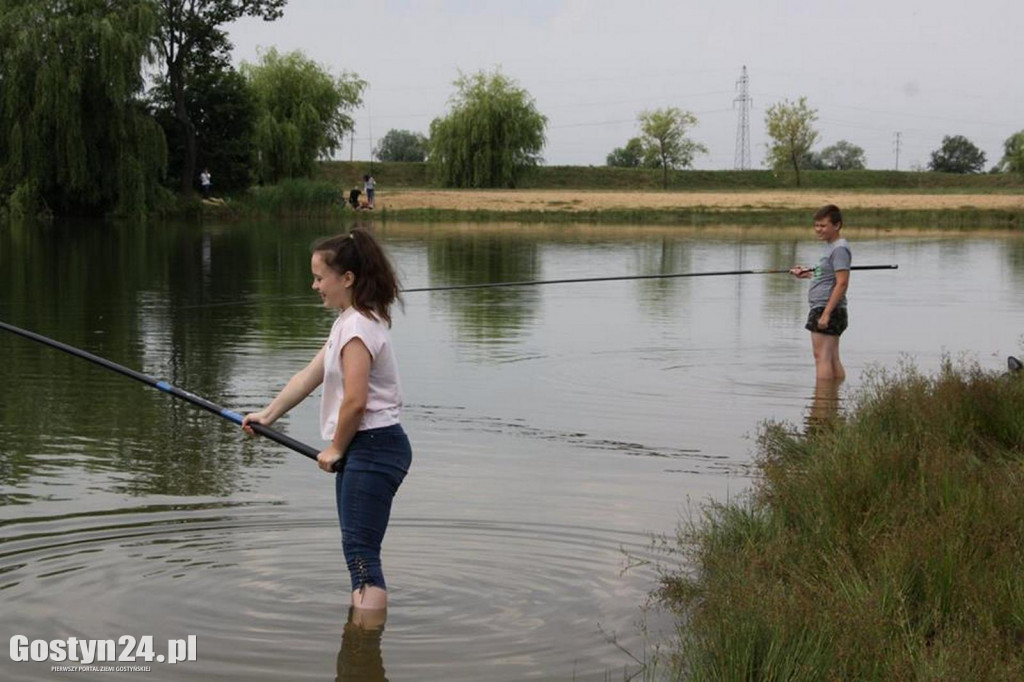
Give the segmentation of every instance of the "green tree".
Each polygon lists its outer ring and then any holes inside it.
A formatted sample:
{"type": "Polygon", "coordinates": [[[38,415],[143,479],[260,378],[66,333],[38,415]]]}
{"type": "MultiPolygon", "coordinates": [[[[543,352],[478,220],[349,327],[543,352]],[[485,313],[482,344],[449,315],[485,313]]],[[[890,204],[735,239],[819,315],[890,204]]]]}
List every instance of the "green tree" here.
{"type": "Polygon", "coordinates": [[[663,188],[668,188],[668,169],[684,168],[691,167],[695,155],[709,151],[705,146],[688,138],[687,130],[699,122],[692,113],[673,107],[641,112],[638,118],[641,126],[641,138],[645,151],[645,156],[655,162],[651,164],[663,169],[663,188]]]}
{"type": "Polygon", "coordinates": [[[787,100],[773,105],[766,111],[765,124],[771,142],[768,146],[767,162],[777,171],[792,167],[796,176],[796,185],[800,186],[800,172],[802,164],[818,137],[818,133],[812,125],[817,118],[817,111],[809,108],[805,97],[801,97],[796,103],[787,100]]]}
{"type": "Polygon", "coordinates": [[[800,170],[828,170],[820,152],[809,151],[800,158],[800,170]]]}
{"type": "Polygon", "coordinates": [[[180,181],[181,192],[186,195],[191,193],[195,176],[198,150],[196,126],[189,109],[187,92],[199,66],[207,66],[212,59],[228,64],[231,45],[222,27],[245,16],[260,17],[269,22],[280,17],[287,0],[155,0],[161,19],[158,49],[164,66],[164,76],[174,104],[174,114],[181,128],[181,135],[184,142],[184,157],[180,181]]]}
{"type": "Polygon", "coordinates": [[[5,195],[28,208],[38,208],[41,201],[60,214],[120,212],[138,214],[155,204],[166,154],[163,132],[138,100],[143,88],[142,64],[151,57],[158,23],[152,3],[145,0],[64,0],[6,0],[0,7],[0,201],[5,195]]]}
{"type": "Polygon", "coordinates": [[[822,167],[826,170],[863,170],[866,166],[864,149],[843,139],[822,150],[818,156],[822,167]]]}
{"type": "MultiPolygon", "coordinates": [[[[196,71],[186,92],[186,106],[195,128],[198,151],[196,159],[197,168],[209,168],[214,181],[214,187],[217,192],[230,192],[247,188],[252,183],[255,158],[253,135],[256,112],[255,98],[244,77],[229,66],[214,61],[209,67],[196,71]]],[[[160,79],[149,95],[157,120],[164,129],[168,147],[167,181],[170,186],[180,186],[182,178],[190,177],[183,171],[187,163],[187,140],[175,114],[175,104],[169,87],[165,79],[160,79]]]]}
{"type": "Polygon", "coordinates": [[[978,173],[983,169],[986,156],[983,152],[965,137],[960,135],[943,137],[941,148],[932,152],[929,167],[931,171],[963,174],[978,173]]]}
{"type": "Polygon", "coordinates": [[[514,81],[496,70],[492,73],[480,72],[470,75],[461,74],[455,82],[456,92],[450,99],[451,109],[447,115],[433,120],[430,127],[430,162],[436,179],[441,185],[451,187],[515,187],[525,169],[538,165],[545,140],[547,118],[536,109],[534,99],[514,81]]]}
{"type": "Polygon", "coordinates": [[[1000,172],[1016,172],[1024,174],[1024,129],[1007,138],[1004,143],[1004,154],[999,165],[1000,172]]]}
{"type": "Polygon", "coordinates": [[[354,122],[349,112],[361,104],[366,83],[353,73],[345,72],[336,78],[325,68],[296,51],[281,55],[274,48],[261,55],[259,64],[242,63],[241,71],[250,83],[257,101],[257,117],[254,134],[258,157],[257,169],[260,176],[265,182],[276,182],[284,178],[311,176],[318,157],[327,157],[339,147],[346,133],[354,128],[354,122]]]}
{"type": "Polygon", "coordinates": [[[634,168],[639,167],[644,163],[645,155],[643,141],[638,137],[633,137],[628,141],[624,147],[616,148],[606,157],[606,166],[617,167],[623,167],[634,168]]]}
{"type": "Polygon", "coordinates": [[[422,162],[426,160],[429,143],[425,135],[405,130],[392,129],[388,131],[375,148],[374,154],[378,160],[386,162],[422,162]]]}

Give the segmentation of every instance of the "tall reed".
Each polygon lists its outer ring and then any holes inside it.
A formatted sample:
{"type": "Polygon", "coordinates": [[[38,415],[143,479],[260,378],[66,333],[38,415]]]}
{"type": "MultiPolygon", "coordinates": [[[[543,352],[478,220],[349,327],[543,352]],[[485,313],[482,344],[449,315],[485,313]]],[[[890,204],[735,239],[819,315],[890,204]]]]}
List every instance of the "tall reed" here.
{"type": "Polygon", "coordinates": [[[323,215],[345,211],[345,197],[341,189],[332,183],[318,180],[296,179],[287,179],[275,185],[252,188],[233,203],[232,208],[237,211],[269,215],[305,216],[312,215],[323,215]]]}

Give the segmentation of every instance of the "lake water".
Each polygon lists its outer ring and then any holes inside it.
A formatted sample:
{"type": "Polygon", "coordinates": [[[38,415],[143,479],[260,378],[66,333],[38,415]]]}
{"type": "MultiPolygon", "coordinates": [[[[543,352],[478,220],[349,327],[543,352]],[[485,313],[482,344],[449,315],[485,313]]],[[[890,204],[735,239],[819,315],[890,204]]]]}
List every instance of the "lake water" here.
{"type": "MultiPolygon", "coordinates": [[[[745,275],[407,294],[393,331],[405,393],[403,422],[414,446],[414,466],[398,496],[383,553],[392,606],[381,638],[343,637],[349,592],[334,508],[333,481],[307,459],[136,382],[17,336],[0,331],[0,625],[4,650],[15,634],[34,639],[154,637],[154,654],[167,653],[167,640],[197,636],[197,660],[173,665],[153,661],[146,680],[377,680],[607,680],[628,676],[654,644],[671,636],[670,618],[642,608],[657,579],[653,566],[625,567],[651,558],[650,535],[670,534],[701,500],[730,498],[747,490],[758,425],[768,418],[802,425],[815,403],[813,363],[804,321],[806,284],[785,275],[745,275]]],[[[261,407],[316,353],[333,320],[309,288],[309,244],[343,227],[319,222],[205,225],[0,227],[0,319],[130,366],[242,412],[261,407]]],[[[849,375],[839,401],[860,387],[864,370],[908,360],[934,371],[944,354],[965,355],[994,370],[1021,350],[1024,319],[1024,238],[1003,235],[916,235],[848,228],[856,264],[899,264],[899,270],[853,272],[843,356],[849,375]]],[[[807,225],[790,229],[387,224],[376,224],[408,288],[504,281],[775,268],[814,261],[821,247],[807,225]]],[[[317,446],[317,400],[310,398],[277,425],[295,438],[317,446]]],[[[51,680],[51,662],[16,662],[0,655],[0,679],[51,680]]]]}

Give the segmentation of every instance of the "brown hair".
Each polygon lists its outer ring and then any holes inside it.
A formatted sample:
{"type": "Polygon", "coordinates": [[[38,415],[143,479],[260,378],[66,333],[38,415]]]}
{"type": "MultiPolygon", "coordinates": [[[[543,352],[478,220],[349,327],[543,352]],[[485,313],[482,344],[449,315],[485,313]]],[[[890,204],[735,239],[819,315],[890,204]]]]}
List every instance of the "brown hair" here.
{"type": "Polygon", "coordinates": [[[814,215],[814,220],[816,221],[821,220],[827,217],[833,225],[838,225],[841,229],[843,221],[841,210],[835,205],[830,204],[824,206],[816,211],[814,215]]]}
{"type": "Polygon", "coordinates": [[[362,228],[353,228],[350,234],[334,236],[317,242],[311,250],[315,253],[321,253],[326,265],[339,274],[350,272],[356,277],[352,289],[353,306],[362,313],[391,325],[390,307],[396,301],[400,301],[400,285],[394,269],[384,249],[370,232],[362,228]]]}

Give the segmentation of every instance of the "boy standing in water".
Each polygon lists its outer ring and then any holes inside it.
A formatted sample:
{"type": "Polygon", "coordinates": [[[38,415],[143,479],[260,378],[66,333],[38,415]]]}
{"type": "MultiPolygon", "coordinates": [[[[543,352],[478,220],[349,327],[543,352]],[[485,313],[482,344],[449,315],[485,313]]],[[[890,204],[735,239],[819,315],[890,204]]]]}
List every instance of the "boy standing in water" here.
{"type": "Polygon", "coordinates": [[[846,293],[849,285],[849,277],[852,257],[848,241],[839,235],[843,224],[840,208],[831,204],[823,207],[814,214],[814,230],[817,237],[826,243],[823,255],[816,266],[812,268],[797,266],[790,269],[790,273],[799,278],[812,280],[808,295],[810,310],[805,328],[811,332],[812,348],[815,361],[817,379],[842,381],[845,377],[845,370],[840,360],[839,349],[839,338],[848,325],[846,293]]]}

